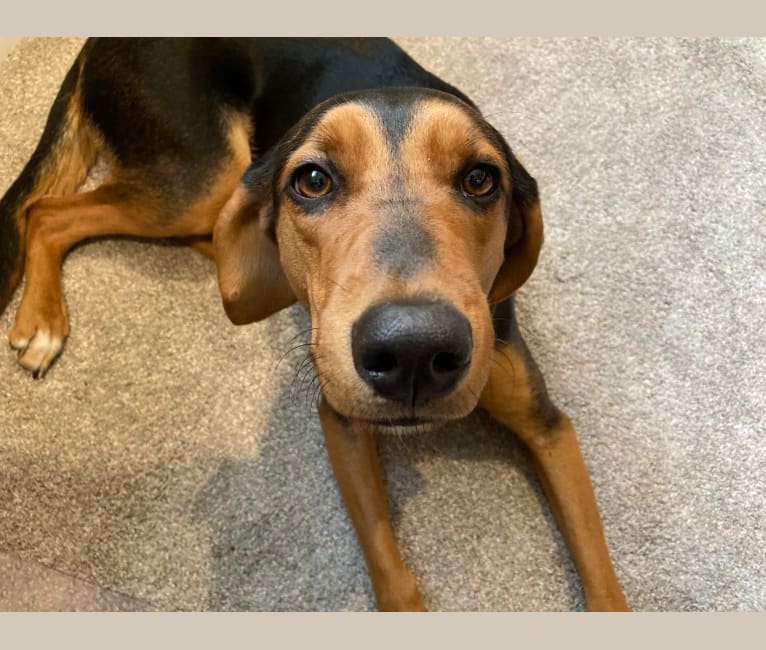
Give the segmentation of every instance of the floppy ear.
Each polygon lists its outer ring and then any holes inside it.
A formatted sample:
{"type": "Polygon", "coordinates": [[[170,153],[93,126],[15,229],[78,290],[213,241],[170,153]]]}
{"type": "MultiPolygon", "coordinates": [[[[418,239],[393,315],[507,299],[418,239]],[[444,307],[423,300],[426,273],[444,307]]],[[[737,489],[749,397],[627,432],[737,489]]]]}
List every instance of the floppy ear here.
{"type": "Polygon", "coordinates": [[[272,176],[274,172],[273,155],[267,155],[248,169],[237,188],[220,213],[214,229],[213,240],[219,287],[225,311],[232,322],[239,325],[261,320],[290,305],[296,301],[281,265],[274,227],[274,203],[272,189],[272,176]]]}
{"type": "Polygon", "coordinates": [[[543,221],[536,181],[528,173],[513,155],[510,148],[506,148],[512,183],[512,197],[509,211],[503,263],[495,279],[488,298],[490,303],[497,303],[507,298],[526,282],[535,268],[543,241],[543,221]]]}

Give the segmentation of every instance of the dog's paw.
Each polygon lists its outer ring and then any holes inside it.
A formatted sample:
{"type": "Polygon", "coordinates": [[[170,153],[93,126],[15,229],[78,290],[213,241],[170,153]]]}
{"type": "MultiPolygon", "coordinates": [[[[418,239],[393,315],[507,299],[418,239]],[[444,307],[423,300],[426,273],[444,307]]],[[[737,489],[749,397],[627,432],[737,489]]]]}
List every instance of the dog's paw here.
{"type": "Polygon", "coordinates": [[[35,319],[29,320],[17,318],[17,321],[9,336],[10,345],[18,351],[18,363],[24,368],[31,371],[33,378],[40,378],[44,375],[61,352],[68,329],[65,315],[60,315],[50,320],[35,319]]]}
{"type": "Polygon", "coordinates": [[[631,611],[623,594],[619,591],[615,591],[614,593],[595,596],[586,599],[586,609],[591,612],[627,612],[631,611]]]}

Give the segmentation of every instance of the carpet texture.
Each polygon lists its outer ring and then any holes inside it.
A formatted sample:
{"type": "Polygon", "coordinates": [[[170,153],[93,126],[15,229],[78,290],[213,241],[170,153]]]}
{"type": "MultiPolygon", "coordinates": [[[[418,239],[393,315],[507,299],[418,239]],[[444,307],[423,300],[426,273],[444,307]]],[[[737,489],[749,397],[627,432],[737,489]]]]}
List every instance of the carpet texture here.
{"type": "Polygon", "coordinates": [[[28,562],[0,553],[0,612],[15,611],[48,611],[52,612],[67,611],[149,611],[153,609],[145,603],[98,587],[87,582],[45,567],[33,562],[28,562]]]}
{"type": "MultiPolygon", "coordinates": [[[[556,402],[573,417],[594,482],[612,555],[629,602],[635,610],[763,610],[766,606],[766,185],[766,40],[470,39],[400,39],[420,63],[468,93],[511,144],[541,185],[547,237],[539,267],[517,296],[520,323],[556,402]]],[[[0,354],[0,553],[75,577],[162,610],[367,610],[375,606],[360,551],[331,474],[309,388],[300,381],[301,350],[289,352],[309,325],[306,313],[296,306],[261,324],[236,329],[222,313],[212,263],[186,247],[130,241],[102,241],[77,248],[65,263],[64,281],[72,331],[61,359],[43,381],[35,382],[17,366],[10,348],[0,354]]],[[[431,608],[443,610],[566,610],[583,608],[579,582],[520,444],[480,413],[438,432],[417,438],[380,441],[397,538],[431,608]]],[[[82,41],[75,39],[23,39],[0,66],[0,192],[8,187],[35,146],[56,90],[82,41]]],[[[0,320],[3,336],[11,327],[19,294],[0,320]]]]}

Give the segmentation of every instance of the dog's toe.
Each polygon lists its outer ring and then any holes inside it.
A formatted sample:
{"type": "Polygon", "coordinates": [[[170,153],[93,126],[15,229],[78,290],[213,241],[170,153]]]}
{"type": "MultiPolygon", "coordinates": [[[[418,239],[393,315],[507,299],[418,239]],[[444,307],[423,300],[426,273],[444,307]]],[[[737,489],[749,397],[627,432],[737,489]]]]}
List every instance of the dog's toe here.
{"type": "Polygon", "coordinates": [[[8,338],[10,346],[20,352],[22,352],[28,347],[38,328],[38,324],[35,319],[22,319],[17,317],[16,322],[9,334],[8,338]]]}
{"type": "Polygon", "coordinates": [[[18,359],[19,365],[32,372],[32,376],[36,379],[42,377],[62,350],[63,346],[63,337],[52,334],[44,330],[38,330],[25,346],[23,338],[12,340],[10,344],[20,350],[18,359]]]}
{"type": "Polygon", "coordinates": [[[28,347],[30,338],[27,336],[11,333],[9,336],[9,343],[12,348],[18,351],[23,351],[28,347]]]}
{"type": "Polygon", "coordinates": [[[30,301],[25,297],[16,315],[15,323],[9,334],[9,342],[12,348],[16,349],[18,363],[25,369],[30,371],[35,379],[42,377],[47,371],[61,352],[69,330],[66,312],[62,299],[51,298],[47,300],[30,301]]]}

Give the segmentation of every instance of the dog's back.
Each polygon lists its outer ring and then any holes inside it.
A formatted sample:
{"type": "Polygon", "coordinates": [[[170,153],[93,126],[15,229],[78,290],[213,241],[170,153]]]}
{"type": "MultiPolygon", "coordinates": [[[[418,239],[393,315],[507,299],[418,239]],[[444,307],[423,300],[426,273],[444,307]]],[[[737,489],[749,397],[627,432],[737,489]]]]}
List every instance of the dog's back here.
{"type": "Polygon", "coordinates": [[[389,39],[319,38],[236,38],[116,39],[89,39],[71,68],[54,103],[38,147],[18,178],[0,202],[0,314],[4,309],[22,277],[28,209],[41,197],[74,194],[99,156],[105,158],[135,183],[154,192],[163,219],[170,220],[183,212],[177,208],[197,201],[208,184],[211,173],[227,162],[230,115],[247,116],[252,157],[268,150],[309,110],[322,101],[343,92],[394,86],[420,86],[448,92],[470,103],[463,93],[426,71],[389,39]]]}

